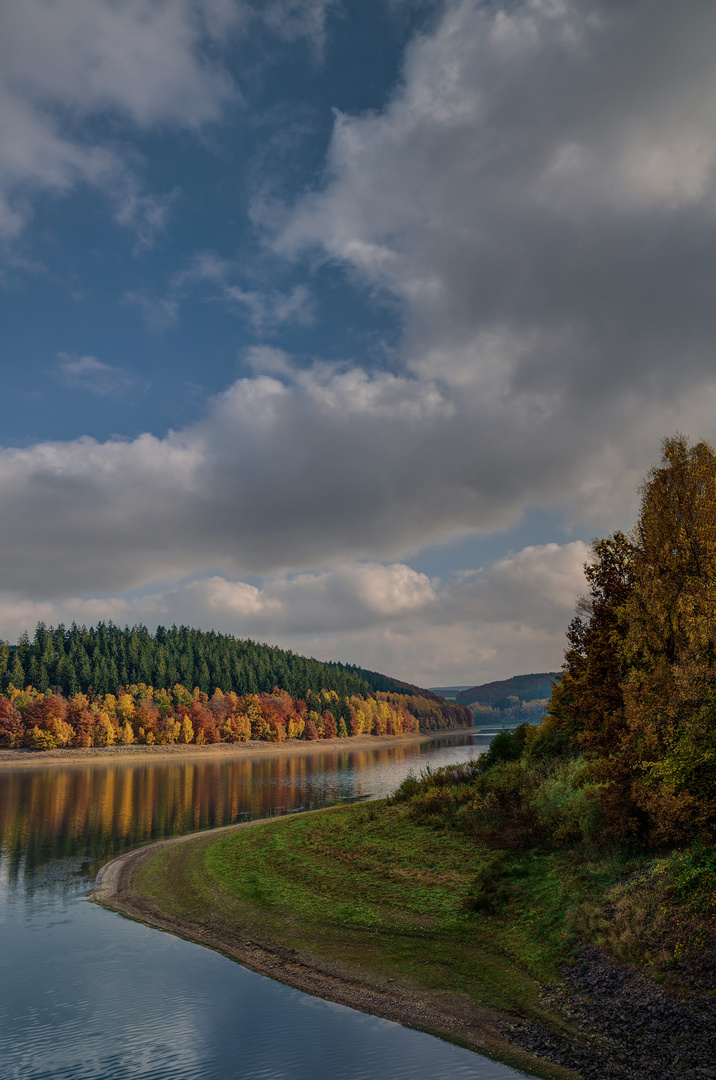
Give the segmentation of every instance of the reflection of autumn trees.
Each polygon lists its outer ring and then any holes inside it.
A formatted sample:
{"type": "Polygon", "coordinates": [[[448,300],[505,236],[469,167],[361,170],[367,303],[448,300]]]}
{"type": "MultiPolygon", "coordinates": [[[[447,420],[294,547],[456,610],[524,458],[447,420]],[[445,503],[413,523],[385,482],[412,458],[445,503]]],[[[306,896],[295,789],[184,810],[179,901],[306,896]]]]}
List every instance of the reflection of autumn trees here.
{"type": "Polygon", "coordinates": [[[138,683],[104,695],[76,693],[70,699],[56,693],[42,693],[31,687],[20,689],[10,682],[4,699],[0,699],[0,746],[42,748],[129,745],[137,742],[149,745],[233,743],[260,740],[280,742],[290,739],[344,738],[361,734],[393,735],[460,726],[471,726],[472,714],[464,707],[418,696],[377,691],[373,696],[354,695],[342,697],[333,689],[309,690],[304,700],[276,687],[272,693],[242,694],[216,689],[211,697],[197,687],[192,691],[177,683],[171,691],[138,683]]]}
{"type": "MultiPolygon", "coordinates": [[[[80,855],[99,862],[152,839],[199,830],[313,805],[316,774],[339,776],[375,765],[394,763],[417,753],[415,746],[398,745],[384,750],[315,749],[317,753],[207,761],[73,765],[62,768],[11,771],[0,774],[0,850],[8,864],[11,881],[55,859],[65,859],[80,855]]],[[[320,802],[334,801],[341,791],[329,781],[320,802]]]]}

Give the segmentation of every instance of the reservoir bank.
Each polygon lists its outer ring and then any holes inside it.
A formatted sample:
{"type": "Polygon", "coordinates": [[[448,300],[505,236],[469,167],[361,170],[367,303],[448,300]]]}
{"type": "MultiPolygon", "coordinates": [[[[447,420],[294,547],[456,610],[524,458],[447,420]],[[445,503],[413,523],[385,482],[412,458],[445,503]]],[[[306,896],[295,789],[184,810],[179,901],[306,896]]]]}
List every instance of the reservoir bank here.
{"type": "Polygon", "coordinates": [[[0,769],[0,948],[4,957],[0,1003],[0,1058],[3,1078],[29,1080],[54,1077],[93,1078],[284,1080],[377,1080],[388,1074],[398,1080],[509,1080],[524,1074],[418,1031],[304,993],[248,970],[207,949],[128,920],[86,902],[99,869],[113,858],[150,842],[243,821],[390,793],[410,771],[453,763],[481,753],[490,738],[462,731],[431,738],[357,747],[313,744],[311,753],[204,754],[156,760],[149,757],[0,769]]]}

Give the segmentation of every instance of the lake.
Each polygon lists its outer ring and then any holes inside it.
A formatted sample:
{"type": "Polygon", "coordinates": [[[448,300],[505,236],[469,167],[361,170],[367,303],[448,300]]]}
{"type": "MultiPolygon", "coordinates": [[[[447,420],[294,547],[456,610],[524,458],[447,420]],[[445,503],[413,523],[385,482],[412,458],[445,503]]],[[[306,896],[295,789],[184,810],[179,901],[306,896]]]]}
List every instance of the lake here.
{"type": "Polygon", "coordinates": [[[388,795],[408,773],[472,758],[484,750],[490,737],[462,732],[439,736],[427,743],[352,750],[331,747],[303,755],[275,753],[260,756],[81,764],[0,771],[0,1077],[4,1080],[111,1080],[381,1080],[514,1080],[524,1074],[422,1033],[306,995],[254,973],[211,951],[133,922],[86,901],[98,869],[117,854],[153,840],[249,819],[327,805],[341,800],[388,795]]]}

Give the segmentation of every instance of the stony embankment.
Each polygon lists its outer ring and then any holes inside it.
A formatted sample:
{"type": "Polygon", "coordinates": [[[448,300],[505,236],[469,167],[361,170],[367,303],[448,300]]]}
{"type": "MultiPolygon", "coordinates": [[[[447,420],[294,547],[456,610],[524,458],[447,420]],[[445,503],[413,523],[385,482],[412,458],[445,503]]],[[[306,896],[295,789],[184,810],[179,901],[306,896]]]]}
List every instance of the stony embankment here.
{"type": "Polygon", "coordinates": [[[585,1040],[583,1047],[556,1036],[538,1025],[521,1022],[500,1024],[502,1032],[511,1042],[543,1059],[573,1069],[589,1080],[716,1080],[716,1001],[713,997],[693,994],[683,999],[670,995],[646,974],[614,962],[594,946],[584,946],[576,964],[564,970],[565,984],[559,987],[543,986],[544,1001],[559,1008],[572,1023],[577,1022],[585,1040]]]}

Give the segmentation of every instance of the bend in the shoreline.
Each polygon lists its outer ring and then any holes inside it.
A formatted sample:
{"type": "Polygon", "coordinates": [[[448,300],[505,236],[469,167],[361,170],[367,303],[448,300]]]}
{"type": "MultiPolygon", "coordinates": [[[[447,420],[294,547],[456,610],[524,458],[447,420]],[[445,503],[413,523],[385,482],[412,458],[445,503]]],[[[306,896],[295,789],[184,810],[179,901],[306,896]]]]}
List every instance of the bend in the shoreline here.
{"type": "MultiPolygon", "coordinates": [[[[131,887],[134,875],[142,861],[166,847],[186,842],[208,842],[218,835],[269,824],[265,818],[162,840],[128,852],[105,864],[98,873],[89,899],[101,906],[152,927],[219,952],[251,970],[308,994],[396,1022],[457,1044],[545,1080],[580,1080],[578,1073],[557,1065],[549,1065],[509,1043],[497,1028],[499,1019],[516,1019],[474,1003],[464,995],[437,994],[413,990],[396,982],[356,975],[273,941],[227,937],[208,927],[170,916],[139,896],[131,887]]],[[[330,813],[333,807],[303,812],[307,814],[330,813]]]]}

